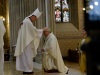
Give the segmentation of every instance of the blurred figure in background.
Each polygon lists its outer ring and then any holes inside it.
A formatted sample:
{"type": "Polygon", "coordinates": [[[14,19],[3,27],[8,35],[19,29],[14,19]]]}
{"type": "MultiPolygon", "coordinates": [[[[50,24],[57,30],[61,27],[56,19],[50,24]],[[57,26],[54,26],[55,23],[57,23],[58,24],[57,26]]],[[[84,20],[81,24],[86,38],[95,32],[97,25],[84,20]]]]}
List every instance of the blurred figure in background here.
{"type": "Polygon", "coordinates": [[[89,41],[89,39],[87,37],[87,31],[86,33],[85,28],[83,28],[82,31],[82,35],[83,39],[81,41],[79,45],[79,60],[80,70],[84,75],[86,72],[86,55],[85,51],[80,49],[81,46],[89,41]]]}
{"type": "Polygon", "coordinates": [[[3,45],[4,47],[4,42],[3,38],[6,31],[5,27],[4,26],[3,21],[4,20],[0,19],[0,75],[4,75],[4,50],[3,45]]]}

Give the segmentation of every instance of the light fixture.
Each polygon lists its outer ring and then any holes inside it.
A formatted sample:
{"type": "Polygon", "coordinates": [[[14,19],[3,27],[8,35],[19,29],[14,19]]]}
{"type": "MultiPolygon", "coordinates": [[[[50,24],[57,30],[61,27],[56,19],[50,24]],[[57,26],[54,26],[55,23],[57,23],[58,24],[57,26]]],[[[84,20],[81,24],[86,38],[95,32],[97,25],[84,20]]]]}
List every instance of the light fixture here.
{"type": "Polygon", "coordinates": [[[84,7],[83,10],[86,10],[84,7]]]}
{"type": "Polygon", "coordinates": [[[5,20],[5,18],[1,18],[3,19],[4,22],[5,20]]]}
{"type": "Polygon", "coordinates": [[[95,7],[92,5],[89,6],[91,10],[92,9],[95,7]]]}
{"type": "Polygon", "coordinates": [[[98,2],[96,1],[95,0],[94,5],[98,6],[98,2]]]}
{"type": "Polygon", "coordinates": [[[0,16],[0,20],[1,18],[4,22],[5,20],[6,19],[2,16],[0,16]]]}

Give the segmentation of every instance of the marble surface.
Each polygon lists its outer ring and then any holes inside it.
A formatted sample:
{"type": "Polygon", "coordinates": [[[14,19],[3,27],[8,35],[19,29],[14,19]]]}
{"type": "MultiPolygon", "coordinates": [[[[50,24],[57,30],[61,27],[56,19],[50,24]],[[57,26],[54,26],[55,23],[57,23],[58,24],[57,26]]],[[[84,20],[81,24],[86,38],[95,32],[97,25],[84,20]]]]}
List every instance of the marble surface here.
{"type": "MultiPolygon", "coordinates": [[[[5,61],[4,67],[4,71],[5,75],[23,75],[22,72],[18,71],[16,71],[15,66],[15,62],[13,61],[5,61]]],[[[34,66],[34,70],[33,68],[34,73],[32,74],[23,74],[26,75],[66,75],[68,74],[60,73],[47,73],[42,70],[42,64],[35,62],[33,62],[34,66]]],[[[68,75],[84,75],[80,73],[82,72],[79,71],[79,65],[77,63],[73,63],[71,62],[65,61],[65,66],[66,64],[69,68],[69,72],[68,75]]]]}
{"type": "MultiPolygon", "coordinates": [[[[33,68],[34,73],[32,74],[25,74],[24,75],[67,75],[68,74],[62,73],[47,73],[42,70],[42,58],[41,54],[37,54],[36,58],[35,58],[33,63],[34,65],[34,70],[33,68]]],[[[10,60],[12,61],[5,61],[4,66],[4,71],[5,75],[23,75],[23,72],[22,74],[22,72],[16,70],[15,65],[16,65],[15,60],[10,60]]],[[[66,60],[64,60],[65,65],[69,68],[69,72],[68,75],[83,75],[85,74],[81,74],[81,73],[79,69],[79,64],[78,63],[70,62],[66,60]]]]}

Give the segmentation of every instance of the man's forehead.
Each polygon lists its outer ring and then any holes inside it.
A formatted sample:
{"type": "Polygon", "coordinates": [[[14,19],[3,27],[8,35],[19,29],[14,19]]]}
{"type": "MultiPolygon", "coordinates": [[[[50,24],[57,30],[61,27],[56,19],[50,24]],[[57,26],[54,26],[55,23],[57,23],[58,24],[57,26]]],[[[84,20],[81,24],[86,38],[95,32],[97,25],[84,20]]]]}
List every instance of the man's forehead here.
{"type": "Polygon", "coordinates": [[[37,16],[33,15],[31,15],[35,17],[37,16]]]}
{"type": "Polygon", "coordinates": [[[48,27],[44,27],[44,31],[45,30],[49,31],[50,29],[48,27]]]}

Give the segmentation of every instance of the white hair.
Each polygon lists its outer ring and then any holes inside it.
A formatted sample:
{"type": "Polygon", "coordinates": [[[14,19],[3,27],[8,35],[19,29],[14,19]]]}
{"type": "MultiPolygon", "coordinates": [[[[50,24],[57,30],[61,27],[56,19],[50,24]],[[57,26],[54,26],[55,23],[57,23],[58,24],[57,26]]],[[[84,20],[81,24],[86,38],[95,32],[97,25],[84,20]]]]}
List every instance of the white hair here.
{"type": "Polygon", "coordinates": [[[50,28],[46,27],[44,27],[43,30],[45,31],[49,31],[50,33],[50,28]]]}

